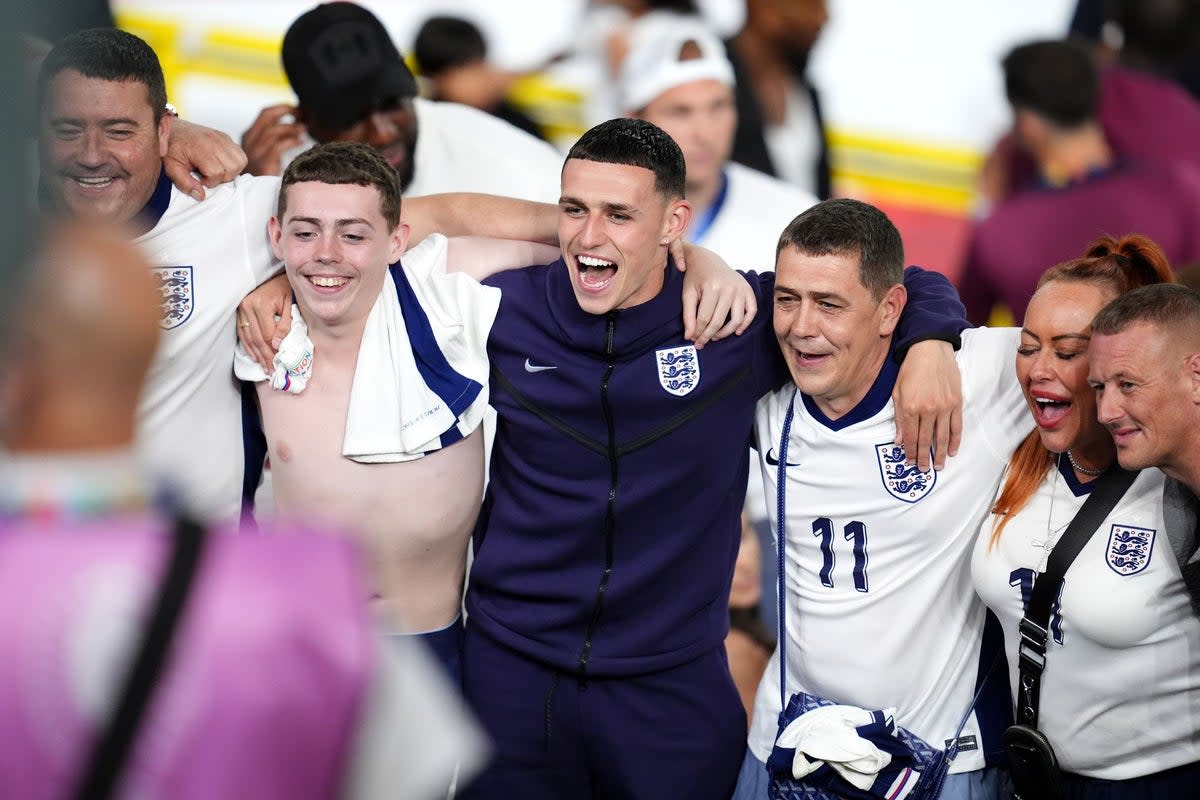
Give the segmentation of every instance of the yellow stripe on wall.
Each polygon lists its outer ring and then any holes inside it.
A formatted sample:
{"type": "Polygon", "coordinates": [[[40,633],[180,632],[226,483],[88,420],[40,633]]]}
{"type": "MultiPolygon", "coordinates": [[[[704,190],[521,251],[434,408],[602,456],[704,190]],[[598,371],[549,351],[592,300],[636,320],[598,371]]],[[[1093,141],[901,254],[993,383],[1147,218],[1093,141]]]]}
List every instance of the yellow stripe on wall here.
{"type": "Polygon", "coordinates": [[[970,212],[977,194],[977,178],[983,162],[983,154],[966,148],[942,146],[834,129],[828,132],[834,182],[840,190],[852,193],[864,191],[879,199],[956,215],[964,215],[970,212]]]}

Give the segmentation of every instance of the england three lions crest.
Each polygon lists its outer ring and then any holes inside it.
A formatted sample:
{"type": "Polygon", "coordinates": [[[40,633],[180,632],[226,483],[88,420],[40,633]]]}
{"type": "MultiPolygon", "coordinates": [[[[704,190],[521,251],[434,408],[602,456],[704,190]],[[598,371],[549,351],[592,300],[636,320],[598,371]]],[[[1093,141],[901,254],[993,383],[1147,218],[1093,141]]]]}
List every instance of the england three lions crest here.
{"type": "Polygon", "coordinates": [[[875,445],[882,482],[887,491],[895,497],[906,502],[915,503],[927,495],[935,485],[938,474],[933,470],[922,472],[917,466],[906,464],[905,450],[902,446],[892,443],[875,445]]]}
{"type": "Polygon", "coordinates": [[[655,351],[659,382],[663,389],[669,393],[678,396],[687,395],[695,389],[700,380],[700,368],[697,351],[693,345],[662,349],[655,351]]]}
{"type": "Polygon", "coordinates": [[[1106,561],[1110,568],[1120,575],[1132,575],[1143,571],[1149,563],[1156,535],[1156,530],[1114,524],[1111,528],[1106,551],[1106,561]]]}
{"type": "Polygon", "coordinates": [[[189,319],[194,309],[194,295],[193,270],[191,266],[171,266],[167,267],[152,268],[152,271],[158,280],[162,298],[162,317],[160,321],[161,327],[166,330],[178,327],[189,319]]]}

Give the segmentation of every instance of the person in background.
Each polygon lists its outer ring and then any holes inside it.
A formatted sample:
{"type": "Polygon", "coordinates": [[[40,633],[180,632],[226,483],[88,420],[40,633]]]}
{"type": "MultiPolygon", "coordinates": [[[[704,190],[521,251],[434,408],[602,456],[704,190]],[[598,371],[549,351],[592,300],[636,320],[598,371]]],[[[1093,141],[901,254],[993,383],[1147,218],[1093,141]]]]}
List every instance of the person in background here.
{"type": "Polygon", "coordinates": [[[382,23],[367,9],[349,1],[319,4],[296,19],[284,34],[282,63],[297,102],[266,107],[241,139],[249,160],[247,171],[256,175],[279,175],[290,159],[316,142],[358,141],[379,149],[398,172],[405,197],[450,192],[480,192],[547,202],[557,201],[561,153],[550,145],[474,107],[419,98],[416,81],[382,23]]]}
{"type": "MultiPolygon", "coordinates": [[[[1049,739],[1065,777],[1065,800],[1186,797],[1200,784],[1200,621],[1190,608],[1173,543],[1190,540],[1195,551],[1196,508],[1180,493],[1168,488],[1164,473],[1144,468],[1104,518],[1066,572],[1051,614],[1037,713],[1037,728],[1049,739]]],[[[1005,639],[1013,697],[1018,698],[1021,625],[1033,586],[1045,570],[1052,550],[1104,474],[1116,468],[1118,448],[1097,415],[1097,395],[1088,377],[1105,371],[1095,360],[1099,336],[1092,321],[1107,303],[1143,285],[1171,283],[1173,274],[1163,251],[1147,237],[1133,235],[1094,241],[1082,256],[1046,270],[1029,305],[1015,356],[1016,374],[1035,428],[1013,453],[989,520],[981,527],[972,558],[973,582],[979,594],[1000,620],[1005,639]]],[[[1132,395],[1128,375],[1115,379],[1107,372],[1101,402],[1132,395]]],[[[1178,361],[1157,359],[1154,349],[1138,349],[1137,364],[1153,370],[1178,361]]],[[[1163,409],[1180,407],[1164,397],[1163,409]]]]}
{"type": "Polygon", "coordinates": [[[745,510],[742,517],[742,532],[731,587],[729,603],[730,628],[725,640],[725,647],[731,673],[746,712],[748,722],[752,723],[754,700],[759,682],[776,644],[775,634],[763,622],[761,610],[764,595],[761,575],[763,555],[758,532],[745,510]]]}
{"type": "Polygon", "coordinates": [[[1125,160],[1116,155],[1096,115],[1100,78],[1092,54],[1080,44],[1064,41],[1038,41],[1016,47],[1003,59],[1006,93],[1014,114],[1013,137],[1037,165],[1038,184],[1007,197],[996,205],[973,229],[959,286],[971,321],[985,322],[995,304],[1003,303],[1019,321],[1046,264],[1061,263],[1099,235],[1137,231],[1157,241],[1172,263],[1187,263],[1200,258],[1200,236],[1196,235],[1195,220],[1200,218],[1200,171],[1190,163],[1125,160]]]}
{"type": "Polygon", "coordinates": [[[774,175],[821,199],[828,199],[832,193],[829,155],[819,93],[807,74],[809,55],[829,17],[825,0],[747,0],[746,26],[731,42],[730,51],[739,73],[739,94],[746,99],[739,102],[742,117],[748,123],[760,118],[761,123],[739,134],[733,159],[774,175]],[[764,137],[770,161],[770,169],[754,160],[757,136],[764,137]]]}
{"type": "Polygon", "coordinates": [[[653,123],[669,134],[681,147],[686,164],[686,197],[695,210],[684,237],[715,252],[737,269],[772,270],[779,233],[797,215],[818,201],[814,196],[790,184],[731,161],[737,118],[734,71],[720,41],[696,20],[663,18],[644,21],[630,36],[629,48],[621,67],[619,86],[622,108],[625,114],[653,123]]]}
{"type": "Polygon", "coordinates": [[[420,75],[428,80],[431,86],[429,96],[432,101],[454,102],[483,110],[536,137],[545,139],[536,122],[506,99],[506,95],[516,75],[498,68],[489,62],[487,42],[479,28],[466,18],[449,16],[433,16],[423,22],[414,40],[413,51],[420,75]]]}

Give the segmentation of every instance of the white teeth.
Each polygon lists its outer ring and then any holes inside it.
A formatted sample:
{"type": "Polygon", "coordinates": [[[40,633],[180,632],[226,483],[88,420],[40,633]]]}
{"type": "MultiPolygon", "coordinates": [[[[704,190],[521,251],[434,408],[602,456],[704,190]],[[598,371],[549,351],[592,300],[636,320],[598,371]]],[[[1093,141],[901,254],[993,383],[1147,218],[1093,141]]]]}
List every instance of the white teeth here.
{"type": "Polygon", "coordinates": [[[606,268],[615,266],[614,262],[588,256],[578,256],[577,259],[579,263],[587,267],[606,268]]]}
{"type": "Polygon", "coordinates": [[[347,279],[343,277],[328,277],[312,276],[308,279],[314,284],[321,287],[330,288],[341,286],[347,283],[347,279]]]}
{"type": "Polygon", "coordinates": [[[108,177],[97,177],[93,178],[77,177],[73,179],[82,186],[95,187],[105,186],[112,182],[114,178],[108,177]]]}

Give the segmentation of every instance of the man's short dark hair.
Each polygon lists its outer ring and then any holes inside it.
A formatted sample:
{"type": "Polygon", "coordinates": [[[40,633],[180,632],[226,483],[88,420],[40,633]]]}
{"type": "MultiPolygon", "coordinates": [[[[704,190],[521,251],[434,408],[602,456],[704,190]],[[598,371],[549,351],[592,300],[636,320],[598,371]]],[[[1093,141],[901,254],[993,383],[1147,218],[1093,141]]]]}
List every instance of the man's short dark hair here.
{"type": "Polygon", "coordinates": [[[1094,335],[1110,335],[1117,334],[1137,323],[1151,324],[1173,335],[1190,330],[1193,334],[1200,333],[1200,293],[1181,285],[1161,283],[1140,287],[1113,300],[1099,312],[1092,322],[1092,330],[1094,335]]]}
{"type": "Polygon", "coordinates": [[[1057,126],[1069,129],[1076,128],[1095,117],[1099,94],[1099,75],[1092,53],[1080,43],[1066,40],[1034,41],[1014,48],[1003,60],[1006,93],[1008,100],[1015,110],[1030,110],[1057,126]]]}
{"type": "Polygon", "coordinates": [[[414,44],[413,52],[422,74],[434,77],[449,69],[485,60],[487,55],[487,43],[478,27],[466,19],[450,16],[434,16],[427,19],[418,31],[414,44]]]}
{"type": "Polygon", "coordinates": [[[839,255],[859,258],[859,280],[877,302],[893,286],[903,283],[904,249],[899,231],[884,213],[872,205],[854,199],[833,199],[818,203],[796,217],[784,230],[777,245],[777,256],[789,247],[809,256],[839,255]]]}
{"type": "Polygon", "coordinates": [[[64,70],[74,70],[89,78],[116,82],[135,81],[145,85],[156,125],[162,118],[167,100],[164,77],[158,57],[147,43],[133,34],[114,28],[94,28],[73,33],[64,38],[45,58],[40,68],[38,80],[38,107],[44,106],[48,85],[64,70]]]}
{"type": "Polygon", "coordinates": [[[660,128],[644,120],[629,118],[615,118],[599,124],[584,133],[568,152],[567,160],[576,159],[605,163],[630,165],[647,169],[655,174],[655,189],[668,200],[683,199],[685,188],[685,164],[683,154],[677,143],[660,128]]]}
{"type": "Polygon", "coordinates": [[[400,223],[401,187],[397,172],[380,153],[368,145],[355,142],[332,142],[315,146],[297,156],[283,172],[278,202],[277,217],[282,225],[285,216],[287,187],[297,183],[312,182],[339,185],[349,184],[376,188],[380,195],[381,211],[391,231],[400,223]]]}

